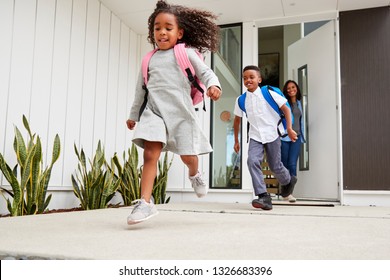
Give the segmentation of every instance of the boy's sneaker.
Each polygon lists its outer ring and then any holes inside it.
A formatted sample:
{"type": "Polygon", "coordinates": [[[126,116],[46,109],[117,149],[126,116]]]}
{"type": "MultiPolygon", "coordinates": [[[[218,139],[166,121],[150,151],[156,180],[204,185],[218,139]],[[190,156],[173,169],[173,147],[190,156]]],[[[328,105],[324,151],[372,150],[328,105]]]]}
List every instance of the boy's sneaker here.
{"type": "Polygon", "coordinates": [[[296,198],[291,194],[289,196],[285,197],[283,197],[283,200],[288,201],[292,203],[296,202],[296,198]]]}
{"type": "Polygon", "coordinates": [[[206,183],[204,181],[200,172],[193,176],[191,176],[189,178],[196,194],[199,198],[204,197],[208,192],[208,187],[206,183]]]}
{"type": "Polygon", "coordinates": [[[270,195],[271,194],[266,193],[262,195],[261,195],[257,198],[252,201],[252,206],[255,208],[260,208],[263,210],[270,210],[273,208],[272,203],[272,199],[270,195]]]}
{"type": "Polygon", "coordinates": [[[136,204],[131,213],[127,218],[127,222],[129,225],[136,224],[143,221],[147,220],[158,214],[157,208],[156,207],[151,198],[150,203],[148,203],[142,198],[134,201],[132,202],[136,204]]]}
{"type": "Polygon", "coordinates": [[[286,185],[282,186],[281,187],[281,195],[283,198],[283,199],[287,197],[292,194],[296,183],[297,183],[297,177],[293,176],[291,176],[290,183],[286,185]]]}

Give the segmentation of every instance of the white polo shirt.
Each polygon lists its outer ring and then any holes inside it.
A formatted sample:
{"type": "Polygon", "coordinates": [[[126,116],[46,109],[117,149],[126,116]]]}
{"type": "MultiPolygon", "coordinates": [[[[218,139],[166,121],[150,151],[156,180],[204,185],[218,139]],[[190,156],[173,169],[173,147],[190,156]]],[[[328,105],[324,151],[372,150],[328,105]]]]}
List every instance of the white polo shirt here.
{"type": "MultiPolygon", "coordinates": [[[[278,114],[269,104],[261,92],[260,87],[259,87],[253,92],[247,91],[245,102],[245,106],[248,120],[250,124],[249,137],[255,140],[264,144],[272,142],[279,137],[277,130],[277,124],[280,118],[278,114]]],[[[287,101],[287,99],[271,90],[270,92],[271,94],[277,104],[278,104],[279,108],[284,105],[287,101]]],[[[242,117],[244,113],[238,106],[238,97],[235,103],[234,114],[240,117],[242,117]]]]}

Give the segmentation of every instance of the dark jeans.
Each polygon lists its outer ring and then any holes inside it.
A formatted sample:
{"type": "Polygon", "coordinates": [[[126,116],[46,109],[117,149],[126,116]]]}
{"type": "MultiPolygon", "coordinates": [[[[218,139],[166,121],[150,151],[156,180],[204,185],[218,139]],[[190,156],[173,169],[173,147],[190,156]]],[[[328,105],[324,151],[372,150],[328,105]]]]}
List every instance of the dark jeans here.
{"type": "Polygon", "coordinates": [[[284,166],[289,170],[290,174],[290,175],[297,176],[297,163],[300,152],[301,146],[301,135],[299,135],[297,140],[295,142],[289,141],[280,141],[282,142],[281,147],[281,159],[284,166]]]}

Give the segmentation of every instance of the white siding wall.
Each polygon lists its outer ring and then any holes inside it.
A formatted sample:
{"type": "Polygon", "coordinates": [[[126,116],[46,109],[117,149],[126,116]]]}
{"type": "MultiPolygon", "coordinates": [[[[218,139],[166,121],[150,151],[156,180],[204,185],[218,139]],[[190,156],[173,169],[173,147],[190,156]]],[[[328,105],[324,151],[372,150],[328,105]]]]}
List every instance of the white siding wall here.
{"type": "MultiPolygon", "coordinates": [[[[0,150],[11,167],[17,163],[13,149],[14,125],[25,133],[22,121],[22,115],[26,115],[30,123],[32,132],[40,136],[44,151],[44,167],[51,158],[51,151],[54,138],[57,133],[61,141],[61,156],[54,166],[48,192],[53,194],[49,209],[77,207],[80,203],[73,193],[71,176],[77,168],[78,161],[74,151],[74,145],[84,150],[88,158],[93,157],[99,139],[104,146],[107,160],[116,152],[122,159],[122,153],[131,146],[132,132],[128,130],[125,124],[134,95],[133,91],[140,67],[141,58],[150,48],[146,35],[138,35],[121,22],[116,16],[97,0],[0,0],[0,150]]],[[[188,170],[181,161],[179,156],[175,156],[168,178],[168,193],[172,202],[198,200],[188,180],[188,170]]],[[[249,201],[252,196],[251,187],[242,191],[243,197],[238,199],[237,195],[240,191],[232,193],[214,189],[207,198],[201,201],[249,201]]],[[[245,48],[252,51],[244,53],[244,62],[253,62],[258,57],[251,37],[255,35],[253,23],[245,23],[244,28],[245,48]]],[[[206,99],[207,113],[199,112],[200,122],[205,132],[209,137],[210,125],[210,102],[206,99]]],[[[209,179],[209,156],[200,156],[200,171],[209,179]]],[[[8,213],[4,199],[0,196],[0,213],[8,213]]],[[[0,172],[0,185],[7,187],[8,183],[0,172]]],[[[244,185],[249,186],[249,175],[245,173],[244,185]]],[[[206,61],[210,66],[210,55],[206,55],[206,61]]],[[[121,202],[118,194],[113,202],[121,202]]],[[[142,162],[142,150],[138,151],[142,162]]]]}
{"type": "MultiPolygon", "coordinates": [[[[26,115],[32,131],[40,136],[43,145],[44,165],[51,160],[51,151],[54,138],[57,133],[61,141],[61,156],[54,166],[49,188],[54,193],[49,208],[72,207],[79,204],[72,193],[71,174],[77,169],[77,158],[74,152],[74,143],[79,149],[83,148],[88,158],[92,157],[99,139],[104,146],[107,159],[111,158],[115,152],[121,155],[131,144],[131,133],[127,129],[125,123],[133,96],[134,83],[139,67],[140,47],[140,37],[121,22],[116,16],[97,0],[0,0],[0,150],[11,167],[17,162],[13,149],[14,125],[25,134],[25,130],[22,123],[22,115],[26,115]],[[66,198],[64,192],[72,195],[66,198]]],[[[4,199],[0,197],[0,213],[7,212],[4,199]]],[[[0,184],[7,187],[7,182],[0,173],[0,184]]]]}

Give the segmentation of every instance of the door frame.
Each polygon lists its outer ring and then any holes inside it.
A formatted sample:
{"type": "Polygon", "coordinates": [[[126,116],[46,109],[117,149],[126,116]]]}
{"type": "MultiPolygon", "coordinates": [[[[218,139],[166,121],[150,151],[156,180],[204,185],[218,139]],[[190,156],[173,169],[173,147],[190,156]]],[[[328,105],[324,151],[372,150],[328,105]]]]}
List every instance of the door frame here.
{"type": "MultiPolygon", "coordinates": [[[[281,19],[271,19],[261,20],[255,21],[254,27],[258,28],[276,26],[293,24],[297,24],[305,22],[309,22],[329,20],[334,21],[335,31],[335,65],[336,101],[337,111],[336,109],[337,135],[337,188],[337,192],[338,196],[337,201],[343,202],[343,192],[342,188],[343,184],[342,157],[342,138],[341,105],[340,62],[339,28],[338,13],[337,11],[332,12],[315,15],[309,15],[301,17],[293,17],[281,19]]],[[[254,40],[256,44],[256,49],[258,49],[258,40],[254,40]]],[[[258,63],[256,56],[252,59],[258,63]]]]}

